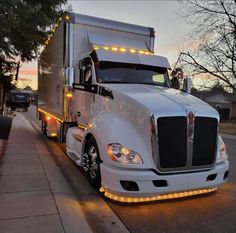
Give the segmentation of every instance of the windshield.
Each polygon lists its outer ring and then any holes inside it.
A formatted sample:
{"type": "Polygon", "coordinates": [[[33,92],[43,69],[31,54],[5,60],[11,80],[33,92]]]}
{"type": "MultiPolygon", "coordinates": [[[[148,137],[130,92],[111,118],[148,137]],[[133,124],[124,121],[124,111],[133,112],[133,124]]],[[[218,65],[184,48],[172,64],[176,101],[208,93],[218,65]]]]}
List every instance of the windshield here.
{"type": "Polygon", "coordinates": [[[169,87],[169,82],[168,73],[166,68],[155,67],[151,66],[136,64],[117,63],[111,62],[97,62],[95,66],[96,68],[97,82],[102,83],[120,83],[141,84],[145,84],[163,86],[169,87]]]}

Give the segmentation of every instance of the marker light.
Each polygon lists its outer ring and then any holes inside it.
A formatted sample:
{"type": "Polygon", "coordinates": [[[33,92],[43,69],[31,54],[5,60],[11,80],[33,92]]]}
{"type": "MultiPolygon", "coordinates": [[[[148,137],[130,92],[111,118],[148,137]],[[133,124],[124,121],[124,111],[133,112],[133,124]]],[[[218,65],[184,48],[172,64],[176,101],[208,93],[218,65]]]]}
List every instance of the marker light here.
{"type": "Polygon", "coordinates": [[[71,19],[70,18],[69,15],[66,15],[65,18],[67,20],[71,19]]]}
{"type": "Polygon", "coordinates": [[[116,47],[112,47],[112,51],[118,51],[118,48],[116,47]]]}
{"type": "Polygon", "coordinates": [[[194,190],[187,191],[174,193],[164,194],[160,194],[155,196],[149,197],[124,197],[113,194],[103,187],[101,187],[100,190],[100,192],[104,192],[104,195],[107,197],[116,201],[129,203],[146,202],[162,200],[173,199],[181,198],[185,197],[192,196],[196,195],[209,193],[217,190],[217,188],[210,188],[194,190]]]}
{"type": "Polygon", "coordinates": [[[107,148],[107,152],[111,159],[111,160],[122,163],[127,164],[142,164],[143,162],[139,154],[138,153],[120,145],[121,144],[115,143],[111,144],[108,144],[107,148]]]}
{"type": "Polygon", "coordinates": [[[143,50],[139,50],[140,55],[141,54],[144,54],[144,51],[143,50]]]}
{"type": "Polygon", "coordinates": [[[49,121],[50,119],[51,121],[51,117],[49,116],[47,116],[46,119],[47,120],[49,121]]]}
{"type": "Polygon", "coordinates": [[[136,53],[136,50],[134,49],[130,49],[130,53],[136,53]]]}
{"type": "Polygon", "coordinates": [[[96,50],[99,50],[101,48],[97,46],[93,48],[96,50]]]}
{"type": "Polygon", "coordinates": [[[121,53],[122,52],[126,52],[127,51],[126,48],[120,48],[121,53]]]}
{"type": "Polygon", "coordinates": [[[109,50],[109,47],[106,46],[102,48],[105,50],[109,50]]]}
{"type": "Polygon", "coordinates": [[[57,135],[57,133],[50,133],[50,137],[56,137],[57,135]]]}
{"type": "Polygon", "coordinates": [[[74,95],[70,92],[66,93],[66,95],[67,98],[72,98],[73,96],[74,95]]]}

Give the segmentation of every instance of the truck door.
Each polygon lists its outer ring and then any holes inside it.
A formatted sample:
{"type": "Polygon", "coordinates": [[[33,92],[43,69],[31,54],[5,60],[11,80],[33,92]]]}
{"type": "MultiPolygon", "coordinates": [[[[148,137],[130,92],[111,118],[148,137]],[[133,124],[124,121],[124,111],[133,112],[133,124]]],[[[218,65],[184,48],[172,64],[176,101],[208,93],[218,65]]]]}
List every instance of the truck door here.
{"type": "Polygon", "coordinates": [[[93,118],[94,114],[94,106],[95,94],[90,92],[89,91],[89,87],[86,87],[86,85],[91,85],[93,81],[92,80],[93,68],[91,58],[86,58],[82,60],[81,60],[79,64],[79,83],[80,85],[84,85],[84,91],[78,91],[78,101],[77,121],[80,125],[84,126],[88,125],[91,119],[93,118]]]}

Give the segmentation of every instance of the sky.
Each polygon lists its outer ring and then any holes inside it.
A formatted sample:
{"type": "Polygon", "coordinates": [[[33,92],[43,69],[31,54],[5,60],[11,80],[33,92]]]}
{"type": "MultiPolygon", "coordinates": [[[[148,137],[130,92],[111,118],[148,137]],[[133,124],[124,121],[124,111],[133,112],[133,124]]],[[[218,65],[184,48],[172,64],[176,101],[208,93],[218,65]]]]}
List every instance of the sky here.
{"type": "MultiPolygon", "coordinates": [[[[188,24],[177,14],[181,8],[181,4],[174,0],[138,1],[82,1],[74,0],[68,2],[72,5],[73,12],[83,14],[104,18],[124,22],[146,26],[154,28],[156,33],[155,44],[155,54],[165,56],[169,59],[170,64],[173,66],[178,57],[179,53],[183,48],[185,39],[191,30],[191,25],[188,24]]],[[[34,62],[22,64],[19,74],[18,86],[22,88],[27,85],[31,85],[33,89],[37,89],[37,61],[34,62]]]]}

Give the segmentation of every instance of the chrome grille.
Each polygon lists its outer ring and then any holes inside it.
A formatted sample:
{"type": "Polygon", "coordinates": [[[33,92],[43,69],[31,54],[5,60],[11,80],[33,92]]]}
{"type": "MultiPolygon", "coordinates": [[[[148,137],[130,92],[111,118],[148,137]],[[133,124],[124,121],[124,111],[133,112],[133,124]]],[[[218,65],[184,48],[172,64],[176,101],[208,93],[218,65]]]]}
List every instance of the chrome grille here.
{"type": "Polygon", "coordinates": [[[161,171],[165,172],[172,171],[190,170],[197,169],[208,168],[213,166],[215,162],[217,143],[217,135],[218,123],[217,119],[213,118],[201,117],[195,117],[194,122],[194,130],[192,140],[188,136],[188,124],[187,117],[183,116],[178,116],[174,117],[161,117],[157,119],[158,150],[157,157],[157,168],[161,171]]]}

